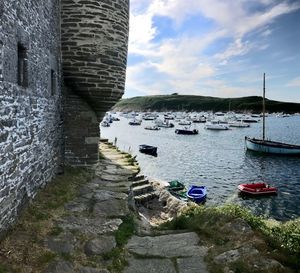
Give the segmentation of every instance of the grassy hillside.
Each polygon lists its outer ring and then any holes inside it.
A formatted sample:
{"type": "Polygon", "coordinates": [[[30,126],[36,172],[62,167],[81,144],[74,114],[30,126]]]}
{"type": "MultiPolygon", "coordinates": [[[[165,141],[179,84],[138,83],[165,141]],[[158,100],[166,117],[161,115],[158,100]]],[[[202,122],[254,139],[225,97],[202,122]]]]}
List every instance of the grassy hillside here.
{"type": "MultiPolygon", "coordinates": [[[[230,110],[239,111],[249,111],[259,113],[262,111],[262,97],[255,96],[236,98],[224,98],[200,96],[184,95],[161,95],[159,96],[151,96],[135,97],[121,100],[114,106],[114,110],[121,111],[210,111],[208,110],[217,111],[228,111],[230,106],[230,110]]],[[[291,113],[300,112],[300,103],[292,103],[276,101],[266,99],[266,111],[271,112],[280,112],[291,113]]]]}

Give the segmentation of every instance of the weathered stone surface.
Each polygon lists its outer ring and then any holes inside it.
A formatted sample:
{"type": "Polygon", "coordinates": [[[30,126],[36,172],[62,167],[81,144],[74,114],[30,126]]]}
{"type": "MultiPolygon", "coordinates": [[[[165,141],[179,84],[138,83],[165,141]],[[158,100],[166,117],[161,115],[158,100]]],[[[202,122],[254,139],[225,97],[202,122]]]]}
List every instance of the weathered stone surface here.
{"type": "Polygon", "coordinates": [[[241,234],[241,236],[246,233],[251,236],[252,233],[253,235],[253,232],[251,228],[247,222],[244,220],[239,218],[237,219],[236,219],[231,222],[229,222],[223,227],[224,231],[232,232],[236,234],[241,234]]]}
{"type": "Polygon", "coordinates": [[[215,257],[214,260],[216,263],[221,264],[229,263],[234,262],[241,258],[245,259],[248,257],[253,256],[259,254],[259,252],[254,246],[250,245],[244,245],[239,248],[227,251],[215,257]]]}
{"type": "Polygon", "coordinates": [[[72,89],[74,93],[85,99],[92,107],[97,114],[98,120],[102,119],[105,113],[122,95],[124,91],[127,54],[128,33],[129,23],[129,0],[117,1],[112,0],[102,1],[89,0],[85,1],[67,0],[61,0],[62,14],[62,30],[61,34],[62,38],[63,68],[65,79],[65,83],[72,89]]]}
{"type": "Polygon", "coordinates": [[[46,240],[46,244],[49,249],[59,254],[69,254],[73,253],[74,249],[74,246],[76,242],[75,239],[70,236],[64,236],[58,238],[52,237],[46,240]]]}
{"type": "Polygon", "coordinates": [[[97,255],[106,253],[110,251],[115,247],[116,247],[116,244],[114,236],[101,236],[89,241],[85,244],[84,250],[86,254],[86,255],[90,256],[93,255],[97,255]]]}
{"type": "Polygon", "coordinates": [[[129,252],[140,255],[154,257],[169,257],[167,258],[178,257],[203,256],[207,253],[207,248],[199,245],[199,238],[196,233],[191,232],[189,233],[171,234],[152,237],[149,236],[143,237],[134,236],[131,238],[126,246],[129,252]]]}
{"type": "Polygon", "coordinates": [[[79,273],[111,273],[106,269],[100,269],[89,267],[82,267],[79,271],[79,273]]]}
{"type": "Polygon", "coordinates": [[[45,273],[74,273],[75,271],[73,266],[72,263],[65,261],[56,261],[52,263],[42,272],[45,273]]]}
{"type": "Polygon", "coordinates": [[[114,191],[109,190],[99,189],[100,190],[95,190],[94,195],[94,199],[99,202],[115,199],[122,200],[127,200],[128,195],[127,194],[114,191]]]}
{"type": "Polygon", "coordinates": [[[88,210],[89,208],[88,203],[87,205],[87,200],[86,200],[82,198],[79,198],[75,200],[70,202],[65,205],[65,209],[71,212],[74,212],[81,213],[88,210]]]}
{"type": "Polygon", "coordinates": [[[42,0],[38,2],[34,0],[19,1],[1,0],[0,9],[0,186],[1,190],[0,197],[0,232],[7,229],[12,225],[20,210],[28,200],[35,196],[37,190],[51,180],[57,173],[61,164],[63,150],[62,145],[62,103],[61,84],[60,33],[59,0],[42,0]],[[18,64],[21,55],[25,56],[22,63],[24,68],[23,73],[19,73],[18,64]],[[25,79],[21,85],[20,76],[25,79]],[[19,54],[21,47],[23,53],[19,54]]]}
{"type": "Polygon", "coordinates": [[[126,269],[125,267],[124,273],[156,273],[160,272],[167,273],[177,273],[175,269],[175,267],[171,260],[167,259],[156,259],[152,258],[154,259],[130,259],[129,261],[129,265],[126,269]]]}
{"type": "Polygon", "coordinates": [[[57,221],[57,225],[64,229],[65,230],[75,231],[84,234],[91,235],[95,235],[107,233],[116,231],[121,223],[122,223],[122,220],[117,218],[115,219],[107,219],[103,217],[92,218],[88,217],[80,216],[70,216],[64,218],[57,221]]]}
{"type": "Polygon", "coordinates": [[[108,200],[101,202],[97,202],[94,207],[93,213],[95,217],[120,217],[124,216],[129,213],[128,205],[127,204],[127,200],[111,199],[112,200],[108,200]]]}
{"type": "Polygon", "coordinates": [[[251,265],[252,265],[254,269],[263,271],[264,270],[266,272],[288,272],[288,271],[282,264],[277,261],[273,259],[268,258],[259,256],[260,257],[256,257],[251,265]]]}
{"type": "Polygon", "coordinates": [[[181,258],[177,259],[177,264],[179,273],[209,273],[209,271],[208,271],[205,263],[202,256],[197,256],[193,257],[181,258]]]}

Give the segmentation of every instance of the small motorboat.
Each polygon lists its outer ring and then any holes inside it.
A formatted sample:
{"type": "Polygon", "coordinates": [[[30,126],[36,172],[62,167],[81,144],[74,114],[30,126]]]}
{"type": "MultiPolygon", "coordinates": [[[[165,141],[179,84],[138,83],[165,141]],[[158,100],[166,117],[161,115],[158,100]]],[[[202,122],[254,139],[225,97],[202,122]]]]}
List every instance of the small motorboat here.
{"type": "Polygon", "coordinates": [[[139,151],[142,153],[149,154],[147,155],[157,156],[157,147],[144,144],[140,145],[139,146],[139,151]]]}
{"type": "Polygon", "coordinates": [[[156,125],[152,126],[148,126],[144,127],[144,129],[149,130],[160,130],[160,128],[156,125]]]}
{"type": "Polygon", "coordinates": [[[245,123],[242,121],[231,121],[233,122],[229,122],[229,127],[242,128],[246,128],[250,127],[250,124],[249,123],[245,123]]]}
{"type": "Polygon", "coordinates": [[[109,122],[105,121],[102,121],[101,124],[102,127],[110,127],[110,126],[109,122]]]}
{"type": "Polygon", "coordinates": [[[252,195],[266,195],[275,194],[277,193],[277,189],[276,187],[272,187],[265,183],[262,182],[260,183],[242,184],[238,185],[238,188],[241,193],[252,195]]]}
{"type": "Polygon", "coordinates": [[[129,121],[129,125],[136,126],[137,126],[141,125],[142,121],[137,119],[132,119],[134,120],[129,121]]]}
{"type": "Polygon", "coordinates": [[[207,194],[207,190],[206,186],[198,186],[192,185],[188,190],[187,194],[186,194],[188,198],[196,203],[200,203],[205,201],[206,199],[207,194]]]}
{"type": "Polygon", "coordinates": [[[173,128],[174,126],[175,125],[167,120],[166,121],[156,120],[155,123],[158,127],[169,128],[173,128]]]}
{"type": "Polygon", "coordinates": [[[182,121],[179,121],[178,125],[183,125],[184,126],[191,125],[191,121],[184,120],[180,120],[182,121]]]}
{"type": "Polygon", "coordinates": [[[178,191],[183,190],[185,189],[185,185],[177,180],[174,180],[167,183],[169,184],[167,188],[169,189],[167,190],[178,191]]]}
{"type": "Polygon", "coordinates": [[[192,129],[185,128],[183,129],[176,129],[175,132],[177,134],[189,135],[193,135],[198,134],[198,130],[196,129],[190,130],[192,129]]]}
{"type": "Polygon", "coordinates": [[[204,128],[210,130],[229,130],[229,126],[227,124],[223,124],[218,121],[211,121],[211,122],[205,125],[204,128]]]}

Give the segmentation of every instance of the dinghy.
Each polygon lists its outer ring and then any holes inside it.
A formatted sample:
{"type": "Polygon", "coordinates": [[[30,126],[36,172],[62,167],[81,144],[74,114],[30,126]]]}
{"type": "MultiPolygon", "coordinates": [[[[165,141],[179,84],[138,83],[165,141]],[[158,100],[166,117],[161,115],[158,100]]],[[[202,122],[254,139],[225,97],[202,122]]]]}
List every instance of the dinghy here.
{"type": "Polygon", "coordinates": [[[191,185],[187,193],[187,196],[188,198],[196,203],[200,203],[206,200],[207,192],[206,186],[199,186],[191,185]]]}
{"type": "Polygon", "coordinates": [[[266,195],[275,194],[277,193],[277,189],[276,187],[272,187],[265,183],[261,182],[261,183],[242,184],[241,183],[238,187],[238,188],[241,193],[252,195],[266,195]]]}

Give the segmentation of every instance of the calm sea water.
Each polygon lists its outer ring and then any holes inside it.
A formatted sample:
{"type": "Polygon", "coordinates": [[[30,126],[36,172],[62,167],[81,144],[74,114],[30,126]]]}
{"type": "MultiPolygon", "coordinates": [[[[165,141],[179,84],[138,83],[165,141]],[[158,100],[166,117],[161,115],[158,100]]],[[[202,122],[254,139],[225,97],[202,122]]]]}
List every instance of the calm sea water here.
{"type": "MultiPolygon", "coordinates": [[[[279,220],[286,220],[300,217],[300,157],[292,157],[268,155],[259,155],[245,150],[244,137],[249,136],[261,137],[262,123],[251,124],[250,128],[233,128],[227,131],[214,131],[204,129],[204,124],[191,125],[200,131],[198,135],[178,135],[173,131],[180,126],[173,128],[162,128],[158,131],[145,130],[144,127],[152,124],[152,121],[143,121],[141,126],[128,126],[129,119],[120,117],[120,121],[113,122],[110,127],[105,128],[101,127],[101,137],[107,138],[112,142],[117,136],[117,146],[122,150],[137,156],[141,169],[142,174],[165,181],[178,180],[184,182],[187,186],[192,184],[201,185],[206,185],[208,189],[207,205],[230,203],[237,203],[250,209],[256,214],[279,220]],[[271,196],[255,198],[243,198],[238,195],[237,184],[263,181],[278,187],[279,193],[275,196],[271,196]],[[154,157],[140,153],[137,147],[141,144],[146,144],[158,146],[158,157],[154,157]]],[[[284,118],[266,117],[266,131],[267,137],[275,141],[300,144],[300,115],[284,118]]]]}

